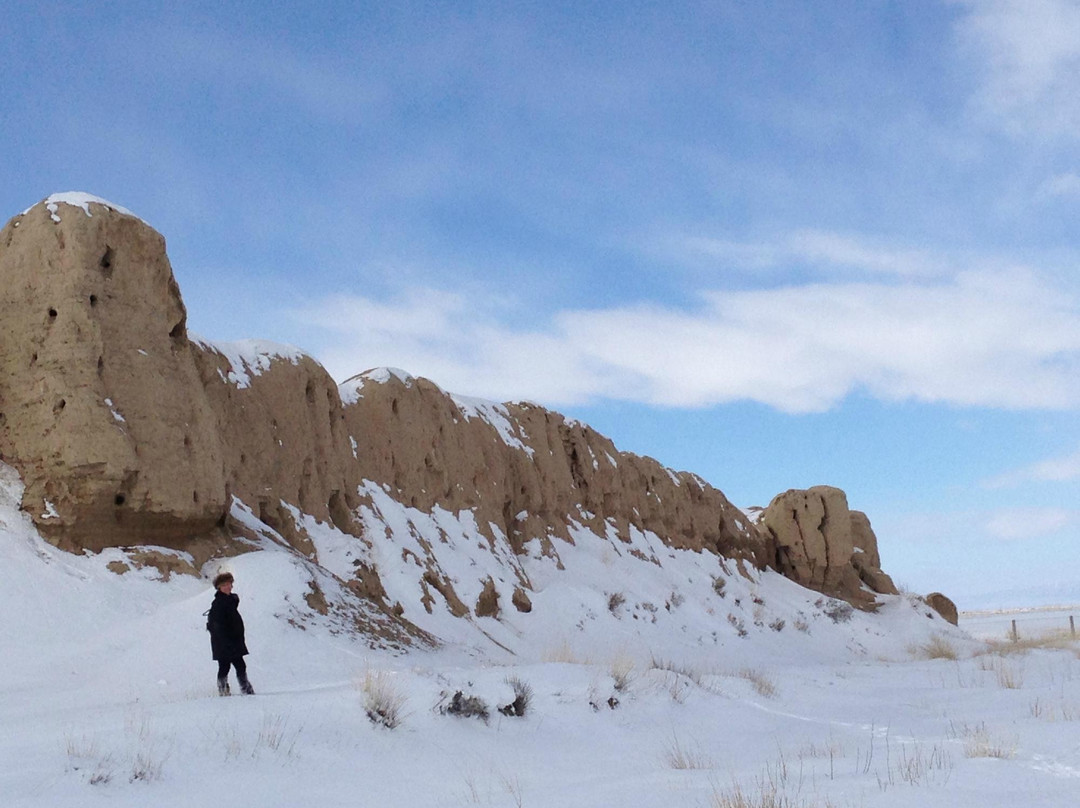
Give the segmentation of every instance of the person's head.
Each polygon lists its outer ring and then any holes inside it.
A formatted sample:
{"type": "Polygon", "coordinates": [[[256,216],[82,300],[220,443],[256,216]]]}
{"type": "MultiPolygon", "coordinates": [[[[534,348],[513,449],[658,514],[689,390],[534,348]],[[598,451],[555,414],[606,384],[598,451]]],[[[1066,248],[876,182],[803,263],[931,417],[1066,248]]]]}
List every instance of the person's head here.
{"type": "Polygon", "coordinates": [[[232,574],[228,572],[224,572],[217,575],[213,581],[214,586],[217,590],[227,594],[231,594],[234,578],[232,574]]]}

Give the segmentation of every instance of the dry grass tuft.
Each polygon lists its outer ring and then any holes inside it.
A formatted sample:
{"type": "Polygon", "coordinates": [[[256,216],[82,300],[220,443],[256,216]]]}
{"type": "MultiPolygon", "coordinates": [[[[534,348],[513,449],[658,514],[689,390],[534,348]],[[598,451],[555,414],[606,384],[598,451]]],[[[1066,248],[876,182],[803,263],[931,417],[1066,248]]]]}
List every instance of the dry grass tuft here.
{"type": "Polygon", "coordinates": [[[403,710],[408,698],[398,690],[392,675],[387,672],[368,669],[359,683],[359,688],[364,695],[364,705],[367,716],[376,725],[394,729],[401,725],[403,717],[403,710]]]}
{"type": "Polygon", "coordinates": [[[750,682],[758,694],[766,698],[773,698],[777,696],[778,691],[774,682],[768,675],[759,670],[750,668],[744,668],[737,672],[737,676],[750,682]]]}
{"type": "Polygon", "coordinates": [[[958,659],[958,653],[956,648],[944,635],[936,635],[926,644],[912,646],[908,650],[915,657],[928,660],[943,659],[954,661],[958,659]]]}
{"type": "Polygon", "coordinates": [[[974,725],[951,725],[949,735],[963,742],[965,757],[970,758],[985,758],[1010,759],[1014,757],[1016,749],[1015,743],[1007,743],[992,736],[984,721],[974,725]]]}
{"type": "Polygon", "coordinates": [[[551,648],[545,649],[541,656],[542,662],[553,663],[578,664],[588,664],[586,660],[580,657],[566,640],[562,640],[559,644],[551,648]]]}
{"type": "Polygon", "coordinates": [[[999,686],[1006,689],[1019,689],[1023,687],[1023,669],[1015,668],[1002,660],[995,668],[996,679],[999,686]]]}
{"type": "Polygon", "coordinates": [[[629,657],[620,655],[613,660],[610,667],[610,674],[613,680],[615,690],[619,692],[626,691],[635,679],[635,662],[629,657]]]}
{"type": "Polygon", "coordinates": [[[1080,706],[1064,701],[1056,706],[1046,704],[1037,698],[1030,706],[1031,717],[1047,721],[1080,721],[1080,706]]]}
{"type": "Polygon", "coordinates": [[[670,768],[678,770],[693,770],[710,769],[715,767],[711,759],[698,748],[690,749],[684,746],[677,736],[673,736],[666,748],[664,757],[667,764],[670,768]]]}
{"type": "Polygon", "coordinates": [[[677,663],[671,660],[666,660],[661,658],[653,657],[650,663],[651,669],[663,670],[675,673],[688,679],[699,687],[703,687],[702,672],[698,669],[687,664],[677,663]]]}

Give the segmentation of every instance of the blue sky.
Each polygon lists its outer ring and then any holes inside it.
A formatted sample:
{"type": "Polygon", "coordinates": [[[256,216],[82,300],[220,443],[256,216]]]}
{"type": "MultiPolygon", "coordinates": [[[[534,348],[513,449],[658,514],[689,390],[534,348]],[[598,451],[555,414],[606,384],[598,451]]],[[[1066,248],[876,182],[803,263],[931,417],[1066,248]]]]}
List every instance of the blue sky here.
{"type": "Polygon", "coordinates": [[[375,365],[398,365],[457,392],[496,399],[532,399],[589,422],[625,448],[701,474],[742,506],[761,505],[786,488],[836,484],[873,520],[887,572],[916,591],[944,590],[963,607],[1080,601],[1080,284],[1077,218],[1080,207],[1080,4],[1074,0],[719,2],[678,3],[80,3],[20,4],[4,12],[8,33],[0,45],[1,207],[11,216],[54,191],[87,190],[133,210],[164,234],[194,331],[217,341],[256,336],[296,344],[320,358],[338,380],[375,365]]]}

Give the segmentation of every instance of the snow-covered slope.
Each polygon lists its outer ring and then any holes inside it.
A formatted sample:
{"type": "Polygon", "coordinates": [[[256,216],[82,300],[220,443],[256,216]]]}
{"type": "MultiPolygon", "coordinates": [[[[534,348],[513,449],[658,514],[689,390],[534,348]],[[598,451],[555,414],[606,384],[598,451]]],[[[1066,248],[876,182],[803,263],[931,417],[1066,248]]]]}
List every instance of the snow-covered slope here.
{"type": "Polygon", "coordinates": [[[466,515],[419,513],[373,490],[364,517],[374,540],[363,552],[383,566],[389,598],[414,605],[413,575],[395,575],[414,542],[430,542],[447,577],[484,569],[495,579],[513,568],[532,582],[533,612],[504,609],[499,618],[452,618],[435,591],[431,614],[410,604],[407,617],[442,640],[442,646],[394,647],[392,626],[339,585],[361,543],[324,524],[311,525],[321,567],[274,539],[273,532],[244,511],[259,548],[223,562],[236,576],[247,632],[255,697],[217,698],[203,614],[212,596],[205,578],[134,568],[133,555],[117,549],[75,557],[44,544],[18,506],[21,483],[11,468],[0,466],[0,710],[0,802],[5,806],[191,806],[215,799],[262,806],[711,806],[741,789],[749,799],[771,790],[794,806],[1074,806],[1080,789],[1080,662],[1074,648],[1005,656],[972,654],[986,649],[907,596],[886,598],[878,615],[854,612],[771,573],[740,570],[709,555],[671,549],[642,533],[631,545],[582,532],[558,546],[558,558],[536,554],[500,560],[466,515]],[[394,730],[368,720],[371,693],[399,704],[394,730]],[[448,713],[458,691],[488,705],[488,721],[448,713]],[[525,716],[504,716],[496,709],[514,700],[514,677],[533,691],[525,716]],[[959,659],[917,659],[931,643],[959,659]]]}

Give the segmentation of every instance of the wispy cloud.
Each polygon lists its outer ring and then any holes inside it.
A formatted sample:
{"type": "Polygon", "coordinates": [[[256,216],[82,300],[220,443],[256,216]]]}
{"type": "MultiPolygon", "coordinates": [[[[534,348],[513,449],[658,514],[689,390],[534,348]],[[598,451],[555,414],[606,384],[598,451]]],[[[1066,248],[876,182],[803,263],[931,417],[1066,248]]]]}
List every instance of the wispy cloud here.
{"type": "Polygon", "coordinates": [[[679,262],[723,268],[761,269],[786,268],[796,265],[814,268],[829,274],[860,274],[905,277],[934,277],[955,270],[958,261],[925,251],[895,246],[858,236],[830,231],[802,229],[776,240],[764,241],[740,241],[704,236],[678,236],[663,240],[668,246],[666,256],[679,262]]]}
{"type": "Polygon", "coordinates": [[[992,538],[1004,541],[1016,541],[1042,538],[1058,532],[1076,522],[1078,515],[1076,511],[1059,508],[1012,508],[1000,510],[990,515],[983,526],[984,531],[992,538]]]}
{"type": "Polygon", "coordinates": [[[1051,177],[1041,184],[1039,191],[1040,196],[1053,198],[1064,197],[1080,197],[1080,175],[1073,172],[1067,172],[1051,177]]]}
{"type": "Polygon", "coordinates": [[[1029,482],[1067,482],[1080,479],[1080,449],[1072,453],[1047,459],[1005,473],[991,478],[983,482],[984,487],[994,489],[1014,487],[1029,482]]]}
{"type": "Polygon", "coordinates": [[[394,364],[433,378],[455,391],[501,399],[528,398],[559,406],[609,398],[670,407],[699,407],[740,400],[757,401],[787,412],[825,411],[856,390],[884,400],[907,400],[1011,408],[1066,408],[1080,405],[1080,301],[1034,272],[1019,269],[1011,271],[967,271],[949,279],[797,284],[768,289],[701,292],[694,307],[646,304],[601,308],[567,307],[532,329],[514,325],[514,312],[486,298],[421,289],[389,302],[351,296],[333,297],[296,312],[297,318],[326,335],[319,356],[339,379],[375,364],[394,364]]]}
{"type": "Polygon", "coordinates": [[[978,98],[980,107],[1015,132],[1075,136],[1080,129],[1080,5],[1074,0],[959,0],[968,11],[957,21],[960,38],[980,69],[982,85],[978,98]]]}

